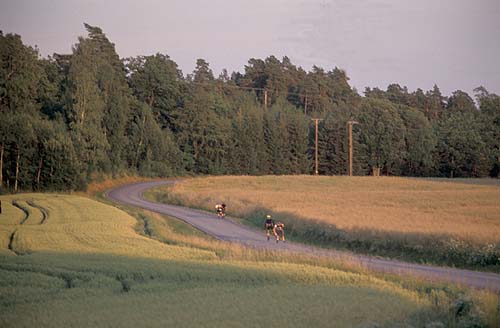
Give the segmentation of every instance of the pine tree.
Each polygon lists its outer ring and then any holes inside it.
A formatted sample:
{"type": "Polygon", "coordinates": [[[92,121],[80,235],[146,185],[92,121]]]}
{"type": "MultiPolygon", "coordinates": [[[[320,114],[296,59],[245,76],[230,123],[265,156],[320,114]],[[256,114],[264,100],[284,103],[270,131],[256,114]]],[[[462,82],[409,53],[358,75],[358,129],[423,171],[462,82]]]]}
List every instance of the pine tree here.
{"type": "Polygon", "coordinates": [[[434,160],[434,156],[436,151],[437,137],[431,124],[422,112],[415,108],[399,105],[398,109],[405,126],[405,147],[403,153],[403,161],[402,174],[413,176],[430,176],[434,174],[437,165],[434,160]]]}

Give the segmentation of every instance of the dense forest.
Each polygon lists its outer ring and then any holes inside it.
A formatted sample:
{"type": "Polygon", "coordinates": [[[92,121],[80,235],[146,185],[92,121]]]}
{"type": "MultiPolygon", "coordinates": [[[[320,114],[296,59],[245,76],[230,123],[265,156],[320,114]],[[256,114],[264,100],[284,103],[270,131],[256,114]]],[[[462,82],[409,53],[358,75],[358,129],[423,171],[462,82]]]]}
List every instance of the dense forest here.
{"type": "Polygon", "coordinates": [[[427,92],[420,89],[412,92],[397,84],[390,84],[386,90],[366,88],[363,95],[349,85],[349,78],[339,67],[328,71],[316,66],[309,72],[292,64],[288,58],[249,59],[243,73],[224,71],[216,78],[205,59],[197,59],[195,71],[184,76],[174,61],[166,54],[121,59],[101,28],[85,25],[89,35],[78,39],[70,54],[56,54],[43,59],[33,47],[24,45],[19,35],[0,33],[0,191],[39,190],[84,190],[88,182],[103,176],[119,176],[125,174],[160,177],[189,174],[309,174],[314,172],[315,129],[311,118],[320,118],[318,148],[319,174],[340,175],[348,173],[348,146],[347,121],[354,120],[360,123],[353,126],[354,175],[367,175],[377,171],[385,175],[453,177],[498,177],[500,153],[500,97],[479,86],[475,91],[476,102],[465,92],[457,90],[448,97],[443,96],[437,86],[427,92]]]}

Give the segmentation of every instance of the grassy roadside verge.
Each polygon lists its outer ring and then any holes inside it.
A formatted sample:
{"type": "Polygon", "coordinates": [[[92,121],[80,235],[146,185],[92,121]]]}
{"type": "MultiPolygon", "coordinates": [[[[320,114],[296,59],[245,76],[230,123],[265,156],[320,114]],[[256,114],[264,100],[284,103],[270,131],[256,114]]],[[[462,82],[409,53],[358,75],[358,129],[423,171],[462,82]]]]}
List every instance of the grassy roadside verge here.
{"type": "MultiPolygon", "coordinates": [[[[432,283],[411,277],[403,278],[399,276],[369,272],[355,263],[305,255],[293,254],[282,254],[278,252],[255,250],[240,246],[217,241],[177,219],[146,211],[138,211],[134,212],[129,212],[138,218],[138,224],[137,231],[165,243],[198,248],[215,252],[221,262],[238,263],[244,263],[251,266],[251,263],[268,263],[272,265],[279,263],[286,266],[306,266],[310,272],[318,273],[324,270],[333,270],[341,275],[346,274],[345,278],[353,274],[358,277],[369,277],[378,287],[386,291],[401,288],[405,291],[413,294],[419,301],[429,305],[426,309],[407,318],[406,324],[416,325],[418,327],[431,322],[439,326],[442,322],[444,327],[495,327],[500,321],[500,296],[486,291],[475,291],[447,284],[432,283]],[[461,313],[462,309],[466,309],[466,313],[461,313]]],[[[363,282],[358,282],[357,287],[362,286],[363,282]]]]}

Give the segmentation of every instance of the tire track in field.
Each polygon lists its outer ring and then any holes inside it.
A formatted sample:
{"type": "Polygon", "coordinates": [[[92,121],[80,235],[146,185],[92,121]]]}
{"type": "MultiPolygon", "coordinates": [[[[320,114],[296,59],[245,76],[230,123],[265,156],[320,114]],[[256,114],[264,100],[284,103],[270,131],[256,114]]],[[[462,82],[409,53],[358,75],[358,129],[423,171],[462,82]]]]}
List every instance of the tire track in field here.
{"type": "Polygon", "coordinates": [[[42,219],[39,224],[44,224],[48,218],[48,210],[43,207],[37,204],[33,201],[27,201],[27,204],[39,210],[42,214],[42,219]]]}
{"type": "MultiPolygon", "coordinates": [[[[18,226],[24,225],[30,217],[30,211],[24,206],[19,203],[19,200],[12,200],[12,205],[17,208],[24,212],[24,216],[19,223],[18,226]]],[[[35,204],[33,201],[26,201],[27,205],[37,209],[42,213],[42,218],[38,224],[43,224],[46,220],[48,218],[48,214],[45,208],[35,204]]],[[[21,255],[23,254],[15,250],[14,245],[16,233],[19,231],[16,227],[9,237],[8,249],[17,255],[21,255]]]]}
{"type": "Polygon", "coordinates": [[[18,200],[13,200],[12,203],[12,205],[16,207],[22,211],[23,211],[25,215],[23,219],[20,221],[19,225],[23,225],[27,220],[29,217],[29,212],[25,207],[21,206],[18,202],[18,200]]]}
{"type": "Polygon", "coordinates": [[[212,213],[178,206],[152,202],[144,199],[142,194],[148,189],[162,185],[176,183],[171,180],[158,181],[129,184],[109,190],[106,194],[107,198],[118,203],[139,207],[154,212],[177,218],[210,235],[222,241],[233,242],[249,247],[321,256],[351,261],[372,271],[398,275],[418,277],[433,281],[444,281],[464,285],[475,288],[496,291],[500,291],[500,274],[419,264],[355,254],[350,252],[324,249],[291,242],[277,244],[268,242],[266,237],[262,231],[227,220],[222,220],[212,213]]]}
{"type": "MultiPolygon", "coordinates": [[[[12,200],[12,205],[17,208],[24,212],[24,217],[19,223],[19,225],[22,225],[28,220],[29,216],[29,211],[18,203],[18,200],[12,200]]],[[[15,250],[13,245],[15,240],[15,235],[17,231],[17,227],[12,233],[9,238],[9,240],[8,249],[17,255],[21,255],[21,253],[20,253],[15,250]]]]}
{"type": "Polygon", "coordinates": [[[9,238],[9,240],[8,249],[16,255],[21,255],[20,253],[15,250],[13,246],[15,235],[17,231],[17,229],[13,231],[9,238]]]}

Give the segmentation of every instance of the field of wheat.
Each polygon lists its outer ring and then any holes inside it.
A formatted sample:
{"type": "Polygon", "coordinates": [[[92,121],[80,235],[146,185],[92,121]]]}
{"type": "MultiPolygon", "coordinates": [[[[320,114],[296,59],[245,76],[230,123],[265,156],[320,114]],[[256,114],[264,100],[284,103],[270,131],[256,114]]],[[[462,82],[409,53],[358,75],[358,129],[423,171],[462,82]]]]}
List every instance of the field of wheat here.
{"type": "Polygon", "coordinates": [[[243,214],[256,208],[265,208],[277,213],[289,213],[307,219],[312,219],[336,225],[339,229],[365,229],[377,231],[447,235],[484,242],[500,242],[500,185],[486,185],[454,183],[449,182],[391,177],[342,177],[282,176],[244,177],[221,177],[189,179],[175,185],[170,192],[190,203],[200,206],[207,206],[225,200],[231,210],[243,214]]]}
{"type": "Polygon", "coordinates": [[[101,253],[171,259],[178,257],[182,258],[205,259],[214,258],[213,253],[187,248],[168,247],[164,244],[137,234],[134,229],[137,223],[136,219],[124,212],[115,208],[84,197],[69,195],[31,194],[22,194],[13,196],[1,196],[3,210],[0,216],[0,245],[4,253],[9,252],[20,254],[26,254],[39,251],[49,251],[91,253],[101,253]]]}
{"type": "Polygon", "coordinates": [[[259,227],[265,213],[273,214],[275,218],[286,222],[290,233],[307,242],[331,243],[365,251],[389,252],[398,256],[412,254],[424,261],[424,255],[434,255],[436,248],[441,249],[436,255],[449,264],[460,265],[497,267],[500,263],[500,182],[496,180],[437,180],[391,177],[325,177],[303,176],[266,176],[260,177],[238,176],[187,179],[170,187],[151,192],[150,196],[158,200],[211,210],[215,203],[223,201],[228,205],[229,215],[249,219],[259,227]]]}
{"type": "Polygon", "coordinates": [[[117,327],[205,327],[209,326],[226,327],[270,326],[302,327],[308,323],[318,327],[331,327],[332,322],[340,326],[355,326],[373,321],[384,326],[394,326],[398,323],[409,322],[420,315],[421,320],[428,320],[430,304],[415,293],[393,284],[359,275],[325,269],[313,270],[307,266],[265,263],[224,263],[180,261],[161,261],[150,259],[100,255],[58,255],[39,253],[24,257],[15,257],[6,262],[2,257],[0,264],[1,283],[0,322],[1,327],[66,327],[70,326],[117,327]]]}
{"type": "Polygon", "coordinates": [[[82,196],[43,194],[0,195],[3,210],[0,216],[1,241],[0,264],[0,327],[60,327],[75,326],[166,327],[207,327],[279,326],[300,327],[311,325],[319,327],[376,326],[384,327],[417,326],[427,324],[460,324],[469,320],[491,326],[499,319],[498,299],[494,294],[465,291],[456,288],[374,275],[332,261],[253,250],[216,241],[179,221],[144,211],[134,210],[124,211],[82,196]],[[467,311],[456,313],[456,304],[465,304],[467,311]]]}

